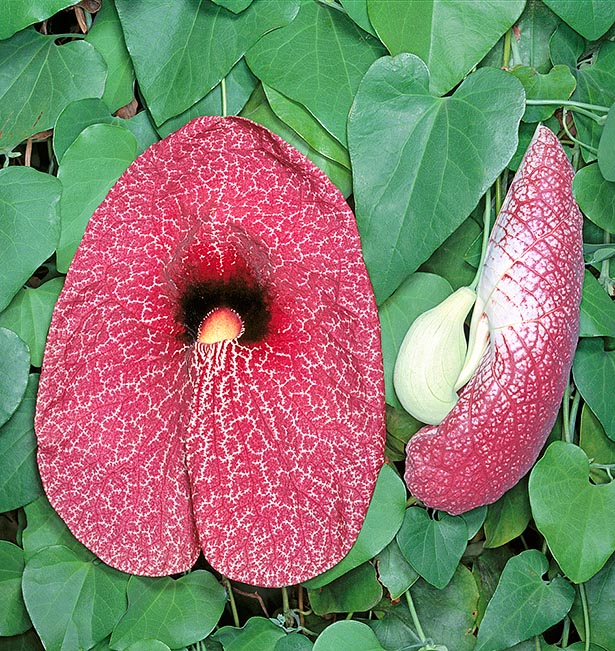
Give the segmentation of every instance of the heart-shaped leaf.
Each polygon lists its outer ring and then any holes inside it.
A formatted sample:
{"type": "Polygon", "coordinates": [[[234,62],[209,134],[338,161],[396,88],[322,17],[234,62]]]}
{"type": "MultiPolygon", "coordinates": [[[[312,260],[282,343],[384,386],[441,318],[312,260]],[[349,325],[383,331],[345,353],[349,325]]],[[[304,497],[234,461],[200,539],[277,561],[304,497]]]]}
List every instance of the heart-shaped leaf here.
{"type": "Polygon", "coordinates": [[[382,599],[383,593],[382,586],[378,580],[374,566],[369,563],[364,563],[325,586],[314,590],[309,590],[308,594],[311,607],[316,614],[323,615],[329,613],[358,612],[369,611],[382,599]]]}
{"type": "Polygon", "coordinates": [[[4,425],[11,417],[19,405],[26,389],[30,365],[30,354],[27,346],[16,333],[8,329],[0,327],[0,426],[4,425]]]}
{"type": "Polygon", "coordinates": [[[152,3],[145,13],[140,5],[129,0],[115,0],[125,38],[142,92],[155,122],[159,125],[170,118],[181,113],[197,102],[220,82],[248,49],[265,33],[288,23],[294,18],[298,7],[296,0],[267,0],[253,4],[240,14],[235,14],[210,2],[193,2],[189,0],[177,0],[171,3],[163,2],[152,3]],[[160,25],[165,25],[165,38],[160,38],[160,25]]]}
{"type": "Polygon", "coordinates": [[[537,527],[544,536],[555,558],[565,574],[576,583],[585,582],[598,572],[615,549],[615,523],[613,516],[615,509],[615,481],[605,485],[592,485],[589,480],[589,461],[584,451],[577,446],[557,440],[551,444],[530,475],[529,489],[532,511],[537,527]],[[564,486],[566,499],[561,499],[564,486]]]}
{"type": "Polygon", "coordinates": [[[420,577],[415,569],[409,564],[402,552],[396,540],[392,540],[390,544],[378,554],[378,575],[380,580],[387,588],[392,599],[399,599],[404,592],[420,577]]]}
{"type": "Polygon", "coordinates": [[[562,619],[571,608],[575,593],[574,588],[564,579],[559,576],[547,583],[540,578],[548,571],[548,562],[545,556],[537,550],[530,549],[512,558],[506,564],[495,592],[488,605],[479,630],[475,651],[498,651],[512,646],[524,640],[541,633],[562,619]]]}
{"type": "Polygon", "coordinates": [[[313,651],[356,651],[360,649],[362,651],[385,651],[378,641],[374,633],[366,624],[356,621],[339,621],[326,628],[319,636],[314,644],[313,651]]]}
{"type": "Polygon", "coordinates": [[[593,0],[542,0],[550,8],[576,31],[589,40],[596,40],[605,33],[615,20],[610,2],[597,2],[593,0]]]}
{"type": "MultiPolygon", "coordinates": [[[[542,74],[528,66],[518,66],[512,69],[511,73],[520,80],[524,87],[527,99],[558,100],[565,103],[575,90],[576,80],[566,65],[556,65],[548,73],[542,74]]],[[[526,122],[538,122],[546,120],[555,112],[557,105],[530,106],[526,108],[522,120],[526,122]]]]}
{"type": "Polygon", "coordinates": [[[64,546],[49,546],[27,559],[23,577],[23,594],[26,605],[38,634],[48,650],[53,651],[70,648],[90,648],[111,633],[126,608],[125,590],[129,577],[103,564],[88,553],[80,555],[64,546]]]}
{"type": "Polygon", "coordinates": [[[8,307],[0,315],[0,327],[5,327],[15,331],[29,347],[32,365],[38,367],[42,364],[44,346],[54,306],[63,285],[63,278],[54,278],[38,288],[24,288],[16,295],[8,307]]]}
{"type": "Polygon", "coordinates": [[[440,96],[452,89],[479,62],[514,23],[521,13],[526,3],[522,0],[509,0],[505,3],[492,1],[476,3],[469,3],[464,0],[449,0],[445,3],[434,0],[368,0],[369,18],[377,33],[392,55],[408,52],[416,55],[425,61],[431,73],[430,92],[440,96]],[[469,24],[480,25],[480,30],[468,29],[469,24]]]}
{"type": "Polygon", "coordinates": [[[38,375],[30,375],[26,390],[21,402],[9,421],[0,430],[0,512],[5,512],[22,506],[29,503],[43,492],[36,461],[36,439],[33,426],[36,395],[38,383],[38,375]]]}
{"type": "Polygon", "coordinates": [[[27,167],[14,166],[0,171],[0,231],[3,235],[0,239],[0,258],[3,262],[3,272],[0,278],[0,311],[5,308],[20,288],[40,265],[54,252],[60,236],[59,204],[61,192],[61,184],[56,178],[27,167]]]}
{"type": "Polygon", "coordinates": [[[277,642],[285,637],[284,630],[269,619],[261,617],[251,617],[245,625],[240,629],[228,626],[223,627],[211,636],[213,640],[223,646],[224,651],[251,651],[255,649],[266,651],[274,651],[277,642]]]}
{"type": "Polygon", "coordinates": [[[605,351],[602,339],[583,339],[579,344],[575,356],[573,368],[573,374],[576,385],[583,398],[601,422],[608,437],[615,441],[615,413],[610,396],[611,389],[615,382],[615,351],[605,351]]]}
{"type": "Polygon", "coordinates": [[[176,580],[169,577],[155,578],[133,576],[128,585],[128,609],[113,631],[110,647],[121,651],[134,642],[144,638],[158,639],[174,649],[194,643],[206,637],[218,622],[226,602],[226,592],[211,573],[201,570],[197,570],[176,580]]]}
{"type": "Polygon", "coordinates": [[[439,519],[432,519],[424,508],[412,507],[407,509],[402,526],[397,536],[397,540],[402,552],[409,562],[422,577],[431,584],[440,589],[445,587],[451,579],[467,545],[468,535],[468,526],[462,517],[455,517],[442,513],[439,519]]]}
{"type": "Polygon", "coordinates": [[[361,233],[365,258],[379,304],[385,300],[466,218],[516,150],[518,125],[524,110],[524,94],[520,82],[501,70],[484,68],[469,76],[451,97],[439,98],[429,94],[429,72],[421,60],[411,54],[401,54],[393,58],[385,57],[374,63],[362,80],[349,118],[348,135],[352,163],[358,225],[361,233]]]}

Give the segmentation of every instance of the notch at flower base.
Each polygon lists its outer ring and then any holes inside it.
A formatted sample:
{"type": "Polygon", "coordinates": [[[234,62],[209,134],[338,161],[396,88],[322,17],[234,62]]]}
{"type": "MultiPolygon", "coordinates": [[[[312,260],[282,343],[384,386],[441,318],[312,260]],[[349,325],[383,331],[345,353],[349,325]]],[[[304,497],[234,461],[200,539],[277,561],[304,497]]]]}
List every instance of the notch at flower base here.
{"type": "Polygon", "coordinates": [[[477,299],[472,319],[471,338],[484,341],[481,331],[488,334],[488,342],[476,369],[460,392],[457,403],[439,425],[422,428],[408,443],[405,478],[411,493],[428,506],[456,514],[493,502],[520,480],[533,465],[555,421],[567,382],[577,341],[583,272],[582,237],[582,216],[573,198],[571,187],[573,171],[556,136],[547,127],[539,126],[512,184],[491,234],[477,290],[477,299]]]}
{"type": "Polygon", "coordinates": [[[229,578],[255,585],[276,586],[298,583],[319,574],[343,558],[359,533],[384,457],[384,389],[377,310],[363,260],[354,217],[338,191],[310,161],[265,128],[240,118],[200,117],[145,152],[120,179],[90,221],[54,313],[44,359],[35,424],[39,443],[38,464],[49,500],[78,539],[110,565],[134,574],[161,575],[189,570],[202,550],[209,564],[229,578]]]}

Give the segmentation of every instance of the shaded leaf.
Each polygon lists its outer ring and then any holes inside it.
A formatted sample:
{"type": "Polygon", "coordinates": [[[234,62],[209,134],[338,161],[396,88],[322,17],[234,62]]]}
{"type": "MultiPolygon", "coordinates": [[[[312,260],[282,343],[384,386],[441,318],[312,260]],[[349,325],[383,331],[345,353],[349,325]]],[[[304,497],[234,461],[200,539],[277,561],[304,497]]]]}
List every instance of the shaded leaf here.
{"type": "Polygon", "coordinates": [[[28,167],[10,167],[0,171],[0,258],[3,262],[3,272],[0,278],[0,310],[5,308],[20,288],[34,272],[55,250],[60,234],[59,204],[61,193],[61,184],[57,179],[28,167]]]}
{"type": "Polygon", "coordinates": [[[26,344],[21,340],[17,334],[6,328],[0,327],[0,426],[5,424],[11,417],[19,406],[27,386],[30,363],[30,354],[26,344]]]}
{"type": "Polygon", "coordinates": [[[309,589],[319,588],[325,585],[378,554],[395,536],[404,518],[406,491],[403,482],[394,470],[389,465],[384,465],[380,472],[367,514],[358,537],[350,551],[345,558],[336,565],[322,574],[302,584],[309,589]]]}
{"type": "Polygon", "coordinates": [[[615,17],[611,3],[600,0],[542,0],[549,7],[578,33],[589,40],[595,40],[602,36],[615,21],[615,17]]]}
{"type": "Polygon", "coordinates": [[[0,327],[8,328],[16,332],[19,336],[29,347],[32,365],[38,367],[42,364],[44,346],[54,306],[63,285],[63,278],[55,278],[36,288],[24,288],[15,296],[10,304],[0,315],[0,327]]]}
{"type": "Polygon", "coordinates": [[[101,4],[100,9],[97,13],[93,24],[85,39],[94,46],[104,59],[108,72],[102,99],[112,113],[130,102],[134,95],[134,87],[135,75],[132,63],[124,41],[122,29],[113,0],[107,0],[101,4]]]}
{"type": "Polygon", "coordinates": [[[607,115],[602,134],[600,138],[598,149],[598,165],[603,177],[608,181],[615,182],[615,104],[613,104],[610,109],[607,115]]]}
{"type": "Polygon", "coordinates": [[[365,31],[374,36],[377,36],[369,18],[368,11],[367,0],[340,0],[340,3],[346,11],[349,17],[365,31]]]}
{"type": "Polygon", "coordinates": [[[397,540],[403,554],[415,570],[428,582],[437,588],[444,588],[451,579],[467,545],[468,535],[468,529],[466,523],[462,517],[441,513],[438,519],[432,519],[424,508],[417,507],[410,507],[406,512],[403,523],[397,535],[397,540]]]}
{"type": "Polygon", "coordinates": [[[615,184],[604,179],[597,164],[592,164],[584,167],[576,173],[573,182],[573,191],[577,202],[584,215],[601,228],[611,232],[615,232],[615,184]]]}
{"type": "Polygon", "coordinates": [[[541,633],[562,619],[568,612],[574,599],[574,589],[564,578],[557,577],[549,582],[544,582],[542,576],[548,571],[548,562],[545,556],[538,551],[530,549],[523,552],[509,560],[505,567],[495,592],[488,605],[478,633],[476,651],[496,651],[507,648],[519,642],[541,633]]]}
{"type": "Polygon", "coordinates": [[[157,125],[183,112],[211,91],[258,39],[267,32],[290,22],[296,14],[298,3],[294,0],[266,0],[254,3],[238,15],[210,2],[186,0],[178,0],[172,3],[161,0],[149,3],[147,12],[143,11],[141,5],[130,0],[115,0],[127,47],[130,53],[141,91],[157,125]],[[160,39],[160,25],[165,25],[165,37],[160,39]]]}
{"type": "Polygon", "coordinates": [[[34,417],[36,394],[38,383],[38,375],[30,375],[27,387],[21,403],[11,418],[0,430],[0,512],[5,512],[22,506],[37,498],[43,491],[36,461],[36,439],[34,431],[34,417]]]}
{"type": "Polygon", "coordinates": [[[437,275],[424,273],[415,273],[405,280],[403,284],[386,300],[379,307],[381,330],[386,400],[389,405],[401,408],[394,389],[393,380],[394,367],[401,344],[408,330],[416,318],[426,311],[434,307],[440,303],[452,293],[452,289],[446,280],[437,275]]]}
{"type": "Polygon", "coordinates": [[[3,74],[0,80],[0,153],[10,151],[17,144],[35,133],[51,128],[60,112],[69,102],[86,97],[98,97],[102,96],[106,75],[106,66],[101,56],[92,45],[84,41],[74,41],[61,46],[55,45],[55,36],[45,36],[31,29],[16,33],[11,39],[0,41],[0,60],[3,66],[3,74]]]}
{"type": "Polygon", "coordinates": [[[50,546],[27,559],[23,577],[23,590],[24,600],[35,627],[47,650],[89,648],[109,634],[120,618],[126,606],[125,590],[129,576],[112,569],[87,555],[81,556],[63,546],[50,546]]]}
{"type": "Polygon", "coordinates": [[[602,339],[584,339],[580,341],[575,356],[573,367],[573,374],[576,385],[583,398],[601,422],[608,437],[615,442],[615,412],[612,408],[612,403],[609,392],[615,383],[615,351],[604,351],[602,339]]]}
{"type": "Polygon", "coordinates": [[[57,266],[59,271],[66,272],[83,235],[88,221],[110,189],[136,156],[136,138],[124,128],[108,124],[93,124],[82,131],[65,153],[58,170],[58,178],[62,181],[63,191],[60,206],[62,221],[62,229],[57,252],[57,266]]]}
{"type": "Polygon", "coordinates": [[[2,20],[0,23],[0,40],[6,39],[28,26],[46,19],[65,8],[75,4],[75,0],[30,0],[26,3],[20,3],[6,2],[2,8],[2,20]]]}
{"type": "Polygon", "coordinates": [[[395,539],[378,554],[377,561],[379,579],[388,590],[392,600],[399,599],[408,588],[415,583],[419,576],[415,569],[410,565],[404,556],[396,540],[395,539]]]}
{"type": "Polygon", "coordinates": [[[615,524],[613,517],[615,506],[615,482],[604,485],[592,485],[589,480],[589,460],[582,449],[570,443],[555,441],[550,446],[531,472],[529,483],[529,492],[532,511],[536,525],[545,538],[553,555],[564,573],[575,583],[585,582],[598,572],[615,549],[615,524]]]}
{"type": "Polygon", "coordinates": [[[394,58],[384,57],[371,66],[360,85],[349,121],[349,136],[358,224],[362,239],[365,258],[379,304],[388,297],[410,273],[429,257],[466,218],[516,150],[518,124],[524,109],[524,94],[520,82],[504,71],[484,68],[469,76],[450,98],[436,98],[428,92],[429,73],[423,62],[413,55],[401,54],[394,58]]]}
{"type": "MultiPolygon", "coordinates": [[[[557,100],[564,104],[570,97],[576,88],[576,80],[566,65],[556,65],[547,74],[542,74],[527,66],[517,66],[511,70],[511,74],[521,81],[525,90],[527,99],[532,100],[538,99],[543,100],[557,100]]],[[[550,118],[558,107],[553,105],[527,106],[522,119],[526,122],[539,122],[550,118]]]]}
{"type": "Polygon", "coordinates": [[[291,633],[278,640],[274,648],[274,651],[308,651],[313,648],[313,644],[306,636],[296,633],[291,633]]]}
{"type": "Polygon", "coordinates": [[[22,635],[11,637],[0,637],[0,651],[45,651],[35,631],[32,628],[22,635]]]}
{"type": "Polygon", "coordinates": [[[176,580],[169,577],[154,578],[133,576],[128,585],[128,609],[113,631],[110,647],[122,651],[136,641],[147,638],[158,639],[174,649],[194,643],[204,638],[213,630],[221,615],[226,602],[226,594],[224,589],[210,572],[197,570],[176,580]]]}
{"type": "Polygon", "coordinates": [[[585,48],[585,39],[564,23],[560,23],[549,41],[549,45],[550,59],[554,65],[563,64],[568,66],[571,70],[575,69],[579,58],[582,54],[585,48]]]}
{"type": "Polygon", "coordinates": [[[290,25],[270,33],[260,40],[246,55],[249,66],[258,78],[284,95],[304,105],[329,132],[342,144],[346,144],[346,127],[349,111],[360,80],[369,67],[384,51],[381,44],[361,30],[349,19],[337,10],[312,1],[302,3],[299,13],[290,25]],[[295,55],[301,51],[301,58],[295,55]]]}
{"type": "Polygon", "coordinates": [[[587,405],[583,405],[581,416],[579,444],[586,454],[593,462],[601,464],[615,464],[615,442],[609,439],[606,435],[600,422],[587,405]]]}
{"type": "Polygon", "coordinates": [[[31,622],[23,601],[21,584],[24,565],[23,550],[9,542],[0,539],[0,636],[13,636],[24,632],[31,628],[31,622]]]}
{"type": "Polygon", "coordinates": [[[308,590],[308,595],[311,607],[316,614],[324,615],[328,613],[357,612],[367,611],[374,607],[382,598],[383,594],[382,587],[377,578],[375,568],[369,563],[364,563],[324,586],[313,590],[308,590]]]}
{"type": "Polygon", "coordinates": [[[270,620],[262,617],[251,617],[243,628],[239,629],[228,626],[221,628],[211,637],[223,644],[224,651],[251,651],[257,649],[260,651],[274,651],[277,642],[285,636],[284,631],[278,626],[270,620]]]}
{"type": "Polygon", "coordinates": [[[485,1],[478,3],[469,3],[463,0],[451,0],[444,2],[433,0],[407,0],[401,3],[396,0],[368,0],[368,15],[378,35],[393,56],[403,52],[415,54],[425,62],[430,71],[429,92],[435,95],[442,95],[452,89],[491,49],[521,14],[525,4],[525,0],[510,0],[505,3],[494,1],[485,1]]]}
{"type": "Polygon", "coordinates": [[[582,299],[580,307],[580,326],[579,337],[585,337],[608,336],[615,337],[615,304],[596,278],[586,269],[584,279],[582,299]]]}
{"type": "Polygon", "coordinates": [[[531,512],[527,488],[527,479],[524,478],[497,501],[489,506],[487,516],[484,524],[485,538],[484,546],[488,548],[500,547],[523,533],[531,518],[531,512]]]}

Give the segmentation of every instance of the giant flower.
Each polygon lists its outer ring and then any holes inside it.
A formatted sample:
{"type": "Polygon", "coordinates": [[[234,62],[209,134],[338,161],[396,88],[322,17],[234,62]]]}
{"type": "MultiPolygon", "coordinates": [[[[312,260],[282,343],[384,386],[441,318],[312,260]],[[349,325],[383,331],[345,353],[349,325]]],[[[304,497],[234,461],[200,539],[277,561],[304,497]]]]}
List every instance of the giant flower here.
{"type": "Polygon", "coordinates": [[[201,549],[212,566],[228,577],[255,585],[276,586],[300,582],[327,569],[346,554],[359,533],[384,455],[383,385],[377,313],[352,213],[330,181],[302,155],[264,128],[241,118],[199,118],[145,152],[120,179],[90,221],[54,313],[46,349],[35,424],[39,442],[38,461],[47,497],[77,538],[111,566],[136,574],[161,575],[190,569],[201,549]]]}
{"type": "MultiPolygon", "coordinates": [[[[468,354],[475,371],[459,395],[458,400],[440,424],[423,428],[411,439],[407,449],[406,481],[413,494],[429,506],[457,514],[494,501],[520,480],[533,465],[555,421],[567,382],[577,341],[583,272],[582,235],[582,216],[573,198],[571,186],[573,171],[557,138],[548,128],[539,126],[506,197],[490,238],[477,290],[468,354]]],[[[467,377],[461,377],[457,384],[465,384],[467,377]]]]}

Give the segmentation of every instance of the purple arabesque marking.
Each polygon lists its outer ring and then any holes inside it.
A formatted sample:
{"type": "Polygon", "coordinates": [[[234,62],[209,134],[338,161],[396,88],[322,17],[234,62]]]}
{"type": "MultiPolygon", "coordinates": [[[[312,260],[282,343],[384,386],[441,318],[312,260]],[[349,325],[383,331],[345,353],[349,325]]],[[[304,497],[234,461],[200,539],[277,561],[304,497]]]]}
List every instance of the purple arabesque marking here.
{"type": "Polygon", "coordinates": [[[440,425],[422,428],[408,444],[405,479],[412,493],[428,506],[456,514],[493,502],[520,480],[533,465],[553,426],[567,382],[578,337],[579,313],[583,276],[582,216],[573,198],[571,185],[574,173],[556,136],[547,127],[539,126],[510,188],[491,235],[483,269],[477,290],[478,302],[489,321],[490,341],[477,370],[461,392],[458,403],[440,425]]]}
{"type": "Polygon", "coordinates": [[[198,118],[171,136],[151,147],[127,170],[92,217],[68,275],[51,324],[42,373],[36,419],[39,467],[48,498],[77,538],[109,564],[126,572],[150,575],[176,573],[191,568],[201,548],[213,567],[232,579],[263,586],[293,585],[327,570],[348,552],[359,532],[384,458],[384,396],[378,316],[352,212],[327,177],[302,155],[265,128],[240,118],[198,118]],[[273,316],[264,340],[248,345],[230,339],[211,345],[187,343],[177,316],[177,296],[193,279],[233,276],[236,260],[266,286],[273,316]]]}

